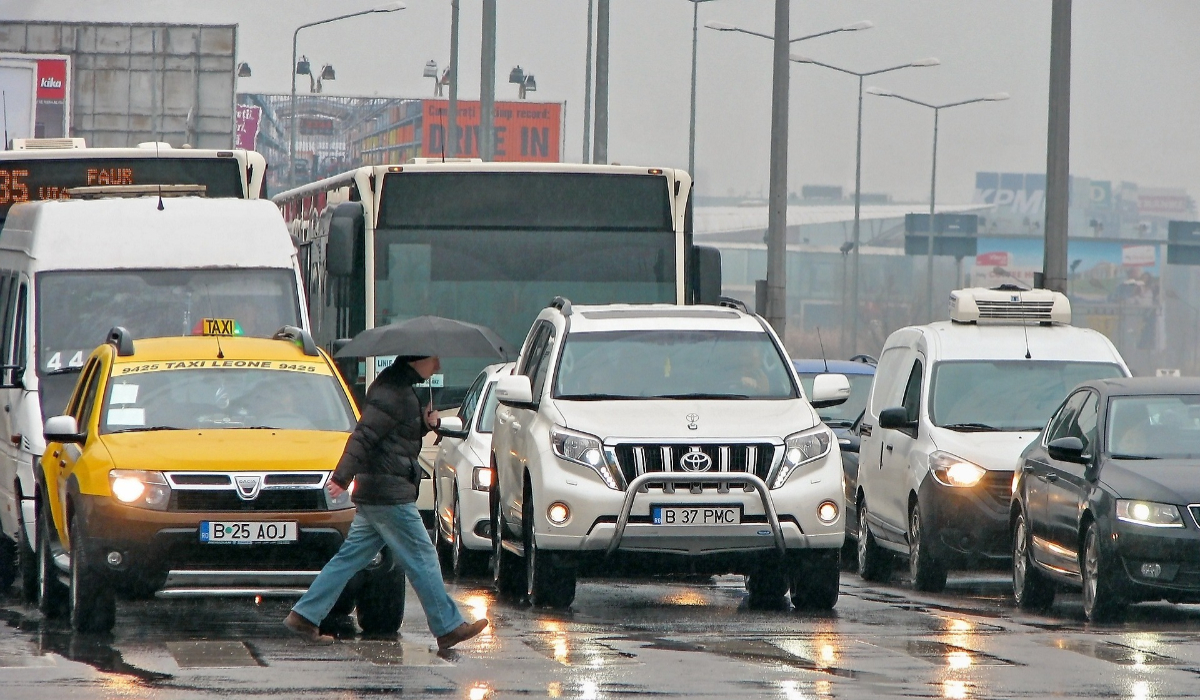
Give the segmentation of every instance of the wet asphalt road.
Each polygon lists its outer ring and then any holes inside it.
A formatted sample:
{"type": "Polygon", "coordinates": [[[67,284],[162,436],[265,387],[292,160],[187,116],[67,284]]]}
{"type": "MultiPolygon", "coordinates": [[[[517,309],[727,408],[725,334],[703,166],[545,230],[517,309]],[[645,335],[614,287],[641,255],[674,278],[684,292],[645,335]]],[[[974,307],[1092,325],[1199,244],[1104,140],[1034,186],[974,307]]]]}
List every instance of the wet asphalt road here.
{"type": "Polygon", "coordinates": [[[845,572],[837,611],[827,615],[746,610],[741,576],[700,580],[584,581],[570,613],[556,613],[499,603],[484,581],[459,581],[451,590],[469,617],[487,615],[495,625],[480,637],[439,658],[414,593],[410,592],[402,635],[394,640],[344,639],[333,647],[311,647],[289,637],[279,623],[288,608],[287,601],[220,600],[160,601],[121,604],[113,636],[72,635],[64,623],[47,623],[12,592],[0,599],[0,699],[13,700],[72,698],[353,698],[387,696],[457,698],[778,698],[782,700],[899,697],[976,698],[1035,698],[1052,697],[1156,699],[1200,696],[1200,607],[1147,604],[1132,607],[1124,624],[1086,626],[1078,596],[1062,595],[1049,616],[1019,614],[1010,603],[1008,578],[1000,574],[952,575],[946,594],[918,594],[901,578],[889,585],[870,585],[845,572]]]}

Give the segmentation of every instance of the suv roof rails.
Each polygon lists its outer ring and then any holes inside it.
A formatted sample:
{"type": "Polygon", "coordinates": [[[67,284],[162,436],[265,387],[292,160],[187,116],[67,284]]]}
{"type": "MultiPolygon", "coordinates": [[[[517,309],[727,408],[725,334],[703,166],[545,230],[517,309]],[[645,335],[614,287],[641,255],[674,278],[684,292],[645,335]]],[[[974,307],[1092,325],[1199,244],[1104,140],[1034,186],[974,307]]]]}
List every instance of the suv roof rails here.
{"type": "Polygon", "coordinates": [[[302,349],[305,355],[310,356],[319,356],[319,352],[315,343],[309,333],[303,329],[295,326],[288,325],[280,328],[272,337],[273,340],[286,340],[294,343],[302,349]]]}
{"type": "Polygon", "coordinates": [[[721,307],[730,308],[740,311],[744,313],[750,314],[748,307],[743,301],[731,297],[723,296],[718,297],[717,305],[721,307]]]}
{"type": "Polygon", "coordinates": [[[561,296],[555,296],[550,302],[548,306],[560,310],[564,316],[568,316],[572,315],[572,305],[569,299],[561,296]]]}
{"type": "Polygon", "coordinates": [[[132,356],[135,352],[132,334],[125,328],[121,326],[115,326],[109,332],[106,339],[106,343],[116,346],[118,356],[123,357],[132,356]]]}

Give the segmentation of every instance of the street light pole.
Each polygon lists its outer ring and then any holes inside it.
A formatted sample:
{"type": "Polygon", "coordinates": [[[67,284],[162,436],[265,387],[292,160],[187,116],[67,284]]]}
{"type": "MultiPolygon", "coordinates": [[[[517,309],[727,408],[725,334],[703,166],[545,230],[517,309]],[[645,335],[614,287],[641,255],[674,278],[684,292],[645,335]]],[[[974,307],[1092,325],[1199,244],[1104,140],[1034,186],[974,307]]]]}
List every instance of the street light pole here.
{"type": "Polygon", "coordinates": [[[405,9],[406,5],[402,2],[392,2],[374,8],[301,25],[293,33],[293,50],[290,70],[291,74],[291,89],[290,96],[288,172],[289,187],[295,187],[295,160],[296,138],[295,122],[296,106],[296,77],[298,34],[301,29],[334,22],[367,14],[393,12],[405,9]]]}
{"type": "Polygon", "coordinates": [[[449,83],[447,132],[442,139],[448,140],[449,146],[447,150],[450,157],[459,156],[458,137],[458,74],[459,40],[460,0],[451,0],[451,38],[449,72],[449,83]]]}
{"type": "Polygon", "coordinates": [[[690,116],[689,131],[689,150],[688,173],[695,181],[695,150],[696,128],[697,94],[697,58],[698,36],[698,8],[700,3],[708,2],[712,0],[690,0],[693,5],[693,25],[692,48],[691,81],[690,116]]]}
{"type": "Polygon", "coordinates": [[[582,143],[582,163],[586,164],[591,162],[591,141],[592,99],[592,77],[593,43],[594,29],[593,25],[594,9],[594,0],[588,0],[587,11],[588,15],[587,27],[585,78],[584,116],[582,143]]]}
{"type": "Polygon", "coordinates": [[[858,354],[857,343],[859,320],[860,238],[860,209],[861,187],[862,145],[863,84],[865,77],[891,72],[911,67],[930,67],[940,65],[940,61],[935,58],[927,58],[900,65],[864,72],[853,71],[797,55],[793,55],[789,58],[794,62],[815,65],[857,77],[858,87],[858,104],[856,146],[856,159],[854,205],[854,216],[852,232],[851,264],[850,343],[850,355],[858,354]]]}

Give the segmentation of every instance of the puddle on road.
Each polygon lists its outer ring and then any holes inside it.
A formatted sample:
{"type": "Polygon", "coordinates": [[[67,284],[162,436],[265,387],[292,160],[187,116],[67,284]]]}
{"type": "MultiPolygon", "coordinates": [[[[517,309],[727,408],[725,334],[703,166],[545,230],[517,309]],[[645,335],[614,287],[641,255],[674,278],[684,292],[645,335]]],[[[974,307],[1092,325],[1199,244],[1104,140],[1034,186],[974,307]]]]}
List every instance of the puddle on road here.
{"type": "MultiPolygon", "coordinates": [[[[36,651],[43,655],[54,654],[69,660],[88,665],[101,672],[130,677],[135,681],[149,685],[171,679],[172,675],[147,670],[128,664],[120,652],[110,644],[111,640],[107,635],[82,635],[73,633],[63,622],[49,623],[38,618],[25,616],[14,610],[0,608],[0,619],[10,627],[33,635],[36,641],[36,651]]],[[[43,665],[54,665],[51,657],[49,663],[43,665]]]]}
{"type": "Polygon", "coordinates": [[[374,665],[381,666],[450,666],[449,662],[438,656],[436,652],[427,645],[403,642],[360,642],[347,645],[362,659],[374,665]]]}
{"type": "MultiPolygon", "coordinates": [[[[556,629],[551,629],[522,639],[525,644],[536,651],[566,666],[601,667],[613,665],[625,665],[640,664],[635,654],[621,651],[596,639],[581,638],[556,629]]],[[[543,626],[557,627],[557,623],[544,623],[543,626]]]]}
{"type": "Polygon", "coordinates": [[[262,665],[243,642],[225,641],[169,641],[164,644],[180,668],[223,668],[252,667],[262,665]]]}
{"type": "Polygon", "coordinates": [[[1102,641],[1070,639],[1063,638],[1044,642],[1048,646],[1069,651],[1119,665],[1136,667],[1153,666],[1165,666],[1180,665],[1180,661],[1160,654],[1114,643],[1102,641]]]}
{"type": "Polygon", "coordinates": [[[944,665],[954,669],[964,669],[974,667],[998,667],[1023,665],[1018,663],[1004,659],[982,652],[943,642],[930,640],[909,640],[901,647],[896,647],[909,655],[937,665],[944,665]]]}

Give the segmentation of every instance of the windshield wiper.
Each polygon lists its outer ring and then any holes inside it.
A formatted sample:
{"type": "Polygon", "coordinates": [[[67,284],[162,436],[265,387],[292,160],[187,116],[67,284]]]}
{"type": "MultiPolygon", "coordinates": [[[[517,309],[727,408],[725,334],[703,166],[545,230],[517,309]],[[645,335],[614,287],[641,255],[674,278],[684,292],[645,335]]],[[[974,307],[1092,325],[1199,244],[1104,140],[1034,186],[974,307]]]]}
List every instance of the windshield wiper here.
{"type": "Polygon", "coordinates": [[[171,426],[148,426],[146,427],[134,427],[110,431],[110,433],[148,432],[173,430],[185,430],[182,428],[171,426]]]}
{"type": "Polygon", "coordinates": [[[646,397],[623,395],[596,393],[590,393],[586,394],[568,394],[556,396],[555,398],[561,400],[593,401],[600,400],[636,400],[646,398],[646,397]]]}
{"type": "Polygon", "coordinates": [[[48,376],[76,373],[80,373],[84,367],[81,366],[70,366],[49,370],[45,373],[48,376]]]}
{"type": "Polygon", "coordinates": [[[967,422],[961,423],[953,423],[940,426],[944,428],[961,432],[998,432],[1002,429],[983,423],[967,422]]]}
{"type": "Polygon", "coordinates": [[[823,419],[823,421],[828,427],[835,428],[846,428],[853,425],[853,421],[844,419],[823,419]]]}
{"type": "Polygon", "coordinates": [[[1110,454],[1110,458],[1125,460],[1156,460],[1161,459],[1160,457],[1143,455],[1115,454],[1110,454]]]}
{"type": "Polygon", "coordinates": [[[646,397],[653,399],[714,399],[718,400],[729,399],[749,399],[749,395],[739,394],[717,393],[683,393],[681,394],[665,394],[646,397]]]}

